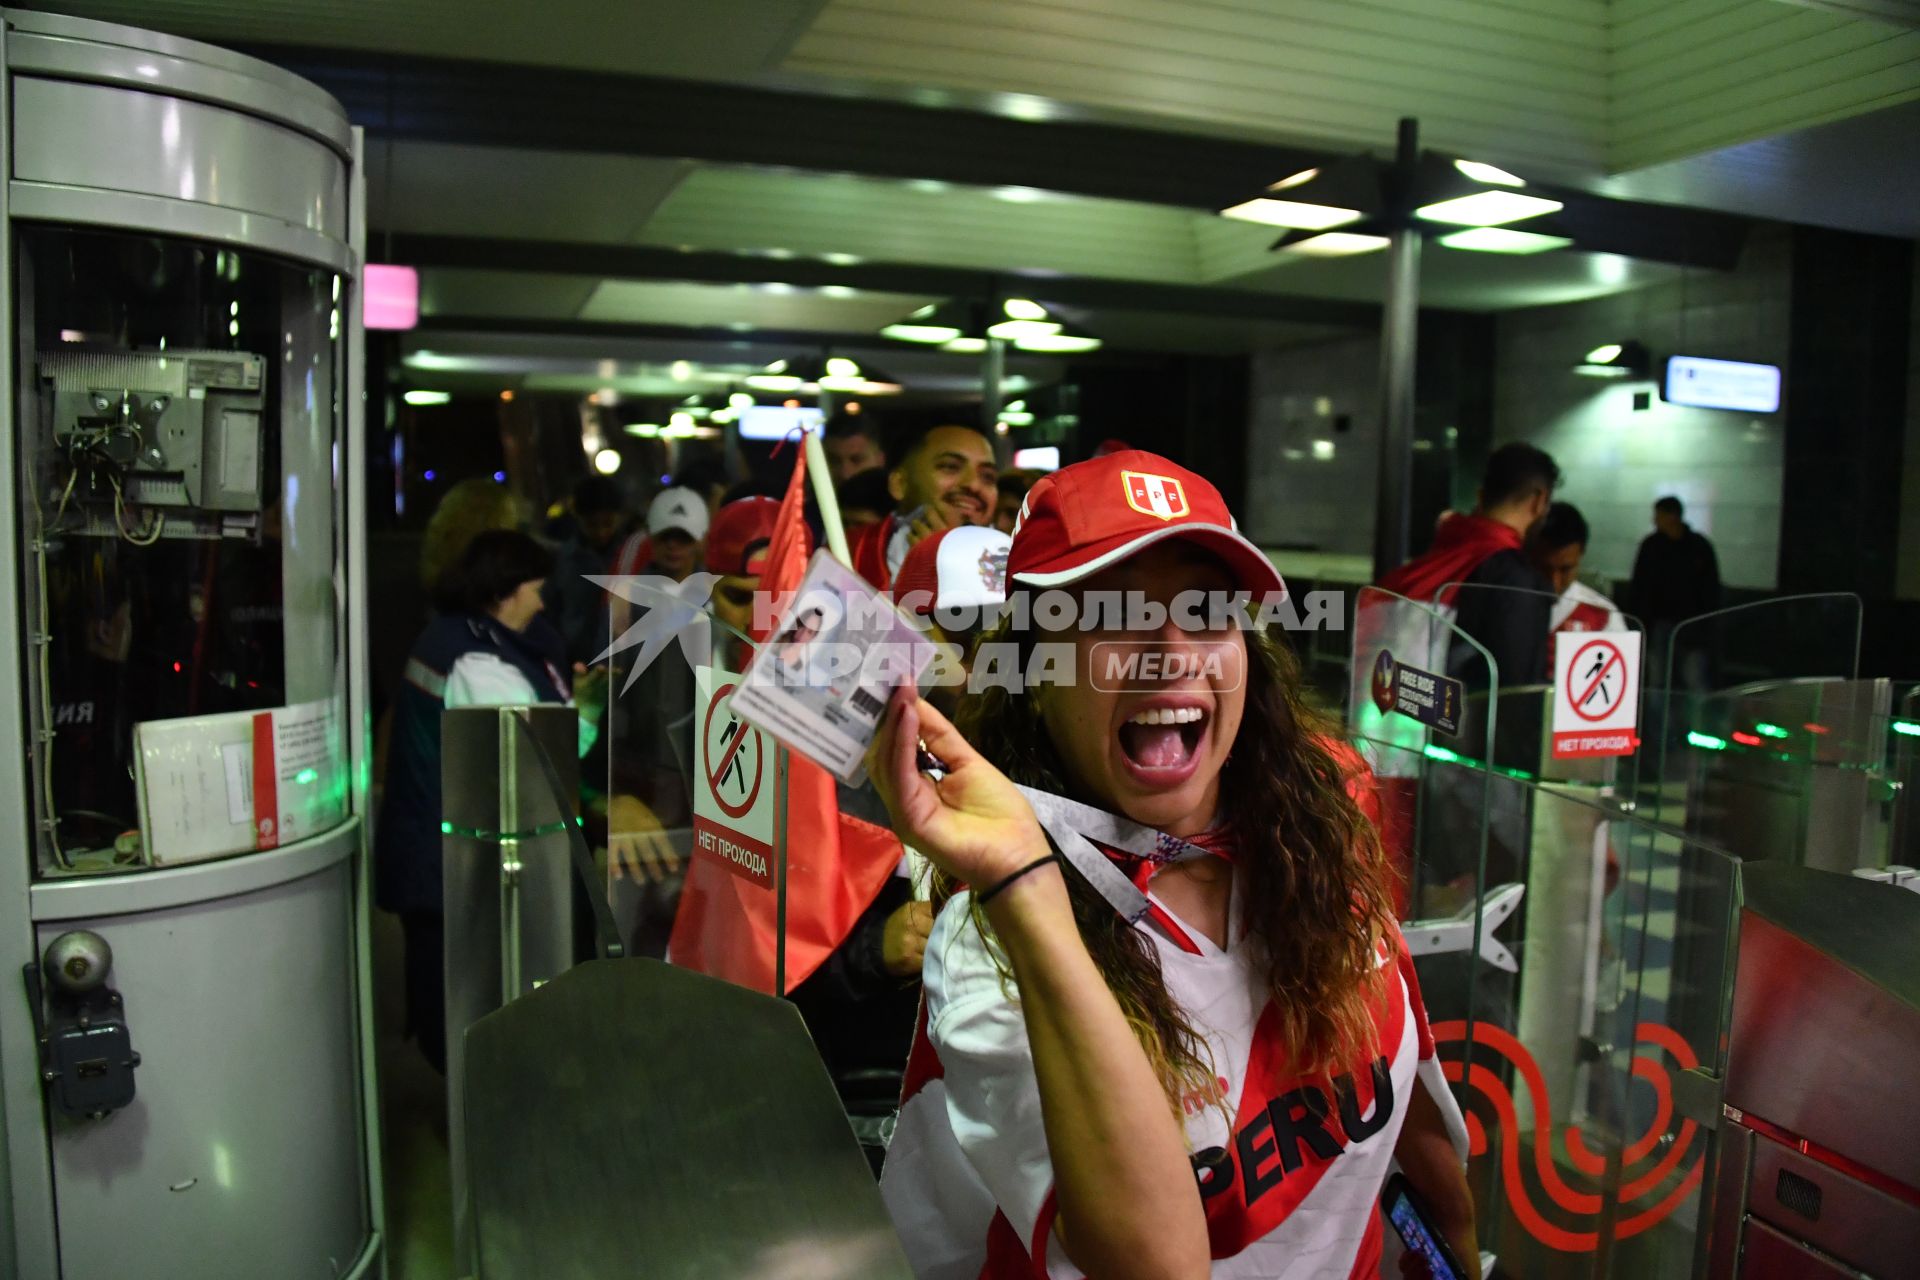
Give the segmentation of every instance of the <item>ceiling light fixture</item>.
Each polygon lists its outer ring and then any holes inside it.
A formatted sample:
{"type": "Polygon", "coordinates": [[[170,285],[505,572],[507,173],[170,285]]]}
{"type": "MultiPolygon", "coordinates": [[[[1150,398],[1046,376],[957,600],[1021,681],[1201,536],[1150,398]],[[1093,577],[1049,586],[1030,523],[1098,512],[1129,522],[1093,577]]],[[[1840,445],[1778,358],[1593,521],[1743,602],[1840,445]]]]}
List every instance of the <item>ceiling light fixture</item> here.
{"type": "Polygon", "coordinates": [[[1311,256],[1326,257],[1347,256],[1386,249],[1391,242],[1385,236],[1332,231],[1294,240],[1281,246],[1284,251],[1311,256]]]}
{"type": "Polygon", "coordinates": [[[1438,241],[1442,246],[1454,249],[1518,255],[1539,253],[1572,246],[1571,238],[1496,227],[1474,227],[1440,236],[1438,241]]]}
{"type": "Polygon", "coordinates": [[[1318,165],[1300,169],[1246,198],[1219,208],[1221,217],[1263,225],[1314,231],[1357,223],[1378,208],[1382,193],[1377,167],[1369,156],[1353,156],[1322,167],[1318,165]]]}
{"type": "Polygon", "coordinates": [[[1259,197],[1220,210],[1220,216],[1270,226],[1298,229],[1323,230],[1359,221],[1364,214],[1357,209],[1259,197]]]}
{"type": "Polygon", "coordinates": [[[1629,340],[1618,343],[1601,344],[1588,351],[1582,361],[1574,366],[1574,372],[1583,376],[1616,379],[1632,377],[1646,377],[1651,367],[1651,358],[1648,349],[1638,341],[1629,340]]]}
{"type": "Polygon", "coordinates": [[[1462,174],[1478,182],[1485,184],[1512,187],[1521,187],[1526,185],[1522,179],[1504,170],[1492,165],[1464,159],[1457,159],[1453,162],[1455,168],[1462,174]]]}
{"type": "Polygon", "coordinates": [[[1096,350],[1103,345],[1102,340],[1084,331],[1063,325],[1060,332],[1051,334],[1036,334],[1016,339],[1014,345],[1021,351],[1045,354],[1072,354],[1096,350]]]}
{"type": "Polygon", "coordinates": [[[1422,220],[1468,226],[1497,226],[1558,211],[1564,207],[1563,202],[1506,190],[1488,190],[1420,206],[1414,214],[1422,220]]]}
{"type": "Polygon", "coordinates": [[[805,380],[789,372],[789,360],[781,359],[769,363],[761,372],[745,377],[745,384],[759,390],[778,392],[798,390],[805,380]]]}
{"type": "Polygon", "coordinates": [[[988,325],[987,336],[1014,339],[1036,335],[1050,335],[1059,333],[1063,326],[1050,318],[1047,309],[1039,303],[1023,298],[1008,298],[1003,301],[1000,309],[1003,317],[988,325]]]}
{"type": "Polygon", "coordinates": [[[979,308],[970,302],[955,299],[940,303],[930,303],[917,309],[901,320],[880,329],[882,336],[904,341],[932,344],[944,343],[969,333],[979,334],[980,330],[979,308]]]}
{"type": "MultiPolygon", "coordinates": [[[[745,380],[747,386],[763,391],[782,393],[826,391],[870,395],[896,394],[902,389],[898,381],[878,370],[846,357],[804,355],[771,362],[761,373],[748,376],[745,380]]],[[[735,408],[747,407],[736,403],[735,408]]]]}

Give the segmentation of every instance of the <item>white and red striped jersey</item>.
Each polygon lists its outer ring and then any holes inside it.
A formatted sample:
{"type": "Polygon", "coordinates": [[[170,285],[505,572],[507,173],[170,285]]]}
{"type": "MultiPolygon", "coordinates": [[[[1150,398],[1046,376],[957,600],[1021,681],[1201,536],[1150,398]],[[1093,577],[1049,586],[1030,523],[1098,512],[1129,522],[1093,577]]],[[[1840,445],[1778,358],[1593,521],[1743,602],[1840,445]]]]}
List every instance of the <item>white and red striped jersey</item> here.
{"type": "MultiPolygon", "coordinates": [[[[1417,1075],[1434,1091],[1464,1156],[1464,1128],[1440,1074],[1412,966],[1397,935],[1398,954],[1375,1016],[1376,1038],[1369,1067],[1335,1079],[1333,1091],[1291,1068],[1258,964],[1259,945],[1234,924],[1224,951],[1197,931],[1179,930],[1165,912],[1141,923],[1158,952],[1167,989],[1203,1038],[1218,1075],[1218,1093],[1184,1099],[1188,1143],[1208,1222],[1215,1278],[1372,1276],[1379,1266],[1382,1228],[1377,1203],[1417,1075]]],[[[883,1195],[919,1280],[992,1280],[1081,1277],[1053,1236],[1054,1179],[1031,1054],[1016,987],[998,970],[961,893],[945,904],[925,951],[923,1016],[908,1069],[905,1097],[882,1177],[883,1195]]]]}

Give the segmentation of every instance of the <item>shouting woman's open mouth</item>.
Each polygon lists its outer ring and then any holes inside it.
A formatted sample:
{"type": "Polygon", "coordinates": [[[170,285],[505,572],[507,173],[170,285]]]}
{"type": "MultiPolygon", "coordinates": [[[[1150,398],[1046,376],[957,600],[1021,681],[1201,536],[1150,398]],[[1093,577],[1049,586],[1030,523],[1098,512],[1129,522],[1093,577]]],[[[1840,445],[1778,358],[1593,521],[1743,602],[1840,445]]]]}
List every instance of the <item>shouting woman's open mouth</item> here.
{"type": "Polygon", "coordinates": [[[1117,730],[1121,757],[1130,776],[1147,787],[1162,788],[1177,785],[1192,775],[1202,756],[1201,746],[1208,731],[1211,715],[1202,698],[1162,695],[1135,709],[1117,730]]]}

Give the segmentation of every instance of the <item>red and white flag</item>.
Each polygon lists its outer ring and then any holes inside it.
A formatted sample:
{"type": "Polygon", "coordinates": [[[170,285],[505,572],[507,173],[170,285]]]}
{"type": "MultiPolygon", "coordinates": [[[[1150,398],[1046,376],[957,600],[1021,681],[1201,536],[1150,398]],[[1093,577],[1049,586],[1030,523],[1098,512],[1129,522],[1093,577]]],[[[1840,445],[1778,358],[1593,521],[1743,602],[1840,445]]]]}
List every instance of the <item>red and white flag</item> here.
{"type": "MultiPolygon", "coordinates": [[[[784,995],[812,974],[844,941],[900,863],[903,845],[889,829],[840,813],[835,778],[811,761],[783,750],[787,771],[785,811],[774,815],[777,827],[784,830],[784,864],[775,859],[775,876],[785,876],[784,995]]],[[[765,992],[774,991],[781,940],[776,913],[778,886],[762,886],[731,872],[720,862],[695,856],[689,863],[668,951],[674,963],[765,992]]],[[[804,518],[805,450],[800,449],[764,558],[758,589],[776,598],[796,592],[806,570],[811,542],[804,518]]]]}

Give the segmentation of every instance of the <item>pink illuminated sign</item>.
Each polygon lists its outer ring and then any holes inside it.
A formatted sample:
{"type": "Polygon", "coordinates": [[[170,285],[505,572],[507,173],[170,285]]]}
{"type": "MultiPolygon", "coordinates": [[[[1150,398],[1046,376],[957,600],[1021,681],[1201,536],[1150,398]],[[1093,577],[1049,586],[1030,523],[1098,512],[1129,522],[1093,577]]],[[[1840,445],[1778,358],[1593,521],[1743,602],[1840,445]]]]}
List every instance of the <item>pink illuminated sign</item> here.
{"type": "Polygon", "coordinates": [[[417,271],[411,267],[381,264],[368,264],[365,268],[362,291],[364,326],[370,330],[410,330],[417,326],[419,315],[419,283],[417,271]]]}

